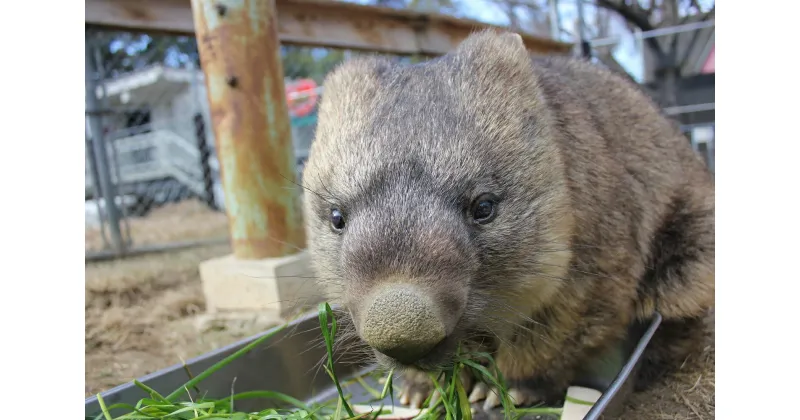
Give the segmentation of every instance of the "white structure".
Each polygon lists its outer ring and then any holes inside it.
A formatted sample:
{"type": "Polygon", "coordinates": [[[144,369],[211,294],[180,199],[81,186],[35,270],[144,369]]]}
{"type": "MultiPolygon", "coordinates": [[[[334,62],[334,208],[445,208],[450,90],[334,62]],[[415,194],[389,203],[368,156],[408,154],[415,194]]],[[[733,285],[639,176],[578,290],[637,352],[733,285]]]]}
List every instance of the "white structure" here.
{"type": "MultiPolygon", "coordinates": [[[[162,202],[171,199],[170,195],[184,195],[191,193],[202,196],[205,191],[198,136],[198,131],[204,134],[210,153],[209,164],[214,182],[214,198],[221,209],[224,205],[211,126],[203,72],[198,70],[173,68],[158,64],[105,81],[98,86],[96,93],[107,108],[127,111],[104,115],[103,124],[113,181],[123,195],[131,195],[148,202],[162,202]]],[[[309,128],[307,120],[305,126],[293,127],[292,131],[298,147],[296,154],[303,161],[310,144],[309,135],[313,135],[313,124],[309,128]]],[[[88,155],[86,169],[86,189],[88,198],[94,189],[88,155]]],[[[87,139],[91,135],[87,124],[87,139]]]]}
{"type": "MultiPolygon", "coordinates": [[[[109,159],[113,182],[118,186],[120,194],[147,195],[149,200],[165,201],[170,191],[148,191],[148,185],[157,182],[168,182],[174,191],[185,188],[189,192],[200,195],[204,194],[203,174],[198,144],[197,127],[204,127],[208,146],[213,149],[213,134],[207,122],[208,107],[204,92],[202,72],[156,65],[107,80],[98,86],[96,93],[107,108],[126,111],[103,115],[104,138],[109,150],[109,159]]],[[[93,189],[88,158],[85,172],[87,193],[93,189]]],[[[216,169],[216,161],[213,153],[209,163],[216,169]]]]}

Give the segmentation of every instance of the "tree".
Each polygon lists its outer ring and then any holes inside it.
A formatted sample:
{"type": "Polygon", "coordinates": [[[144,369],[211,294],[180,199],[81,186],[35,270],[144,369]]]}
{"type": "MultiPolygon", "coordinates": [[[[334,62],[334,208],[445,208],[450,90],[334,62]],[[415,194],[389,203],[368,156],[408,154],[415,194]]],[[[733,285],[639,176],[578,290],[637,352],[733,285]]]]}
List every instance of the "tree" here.
{"type": "Polygon", "coordinates": [[[542,36],[549,36],[553,25],[557,25],[557,22],[551,22],[550,15],[548,12],[550,5],[548,0],[493,0],[494,3],[503,10],[509,21],[509,29],[516,31],[521,31],[542,36]]]}
{"type": "MultiPolygon", "coordinates": [[[[597,0],[597,6],[613,11],[626,20],[629,26],[645,32],[693,22],[700,22],[709,20],[714,18],[715,5],[713,1],[708,5],[704,5],[700,0],[597,0]]],[[[674,34],[661,37],[651,37],[644,40],[646,46],[652,53],[655,59],[655,69],[656,77],[659,82],[659,97],[664,106],[677,105],[677,82],[682,76],[682,70],[689,58],[689,53],[701,34],[697,30],[690,42],[690,47],[685,49],[685,54],[679,58],[680,49],[678,47],[679,34],[674,34]]]]}
{"type": "Polygon", "coordinates": [[[312,78],[318,83],[322,82],[326,74],[345,58],[345,51],[341,50],[290,45],[281,46],[281,51],[284,74],[285,77],[290,79],[305,78],[312,78]]]}
{"type": "Polygon", "coordinates": [[[173,67],[185,65],[193,61],[196,67],[200,65],[196,41],[194,37],[180,36],[159,36],[140,33],[122,32],[99,32],[94,39],[99,57],[100,70],[105,77],[113,77],[157,63],[161,63],[173,67]]]}
{"type": "MultiPolygon", "coordinates": [[[[183,67],[192,62],[195,68],[201,68],[197,44],[194,37],[144,34],[127,32],[101,32],[95,38],[101,71],[105,78],[114,77],[152,65],[159,64],[171,67],[183,67]]],[[[302,78],[309,77],[320,82],[333,67],[344,59],[344,51],[320,48],[285,45],[280,48],[285,76],[289,78],[302,78]]]]}

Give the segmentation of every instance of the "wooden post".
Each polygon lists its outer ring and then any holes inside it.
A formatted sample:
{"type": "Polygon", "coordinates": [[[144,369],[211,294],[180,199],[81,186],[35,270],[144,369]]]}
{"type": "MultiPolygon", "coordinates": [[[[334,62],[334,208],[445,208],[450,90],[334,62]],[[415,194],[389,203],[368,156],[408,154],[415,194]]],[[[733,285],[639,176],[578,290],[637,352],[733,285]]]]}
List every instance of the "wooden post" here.
{"type": "Polygon", "coordinates": [[[226,207],[230,223],[230,233],[235,258],[251,260],[287,256],[303,248],[305,240],[298,197],[294,153],[286,99],[274,0],[192,0],[193,19],[202,68],[204,72],[226,207]]]}

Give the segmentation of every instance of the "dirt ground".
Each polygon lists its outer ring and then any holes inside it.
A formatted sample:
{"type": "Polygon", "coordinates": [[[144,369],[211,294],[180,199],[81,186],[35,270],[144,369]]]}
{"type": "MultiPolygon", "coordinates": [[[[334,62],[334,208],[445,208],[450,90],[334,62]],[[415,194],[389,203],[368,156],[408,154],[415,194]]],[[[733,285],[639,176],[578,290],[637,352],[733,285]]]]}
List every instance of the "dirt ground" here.
{"type": "MultiPolygon", "coordinates": [[[[228,244],[223,244],[145,255],[118,260],[87,263],[85,277],[85,361],[86,396],[92,395],[140,376],[196,356],[263,330],[266,325],[229,325],[224,329],[216,328],[198,335],[198,317],[206,311],[200,283],[198,265],[204,260],[232,252],[228,244]]],[[[224,213],[212,211],[199,202],[189,201],[154,210],[145,218],[128,220],[132,236],[136,245],[153,245],[179,241],[225,237],[227,233],[227,219],[224,213]]],[[[103,243],[99,229],[86,229],[86,251],[101,249],[103,243]]]]}
{"type": "Polygon", "coordinates": [[[655,387],[645,392],[633,394],[627,402],[626,408],[621,417],[625,419],[664,419],[674,420],[697,419],[713,419],[715,415],[715,358],[714,313],[706,319],[706,345],[701,353],[687,359],[679,371],[655,387]]]}
{"type": "MultiPolygon", "coordinates": [[[[135,246],[154,245],[159,245],[175,241],[201,240],[227,237],[228,223],[224,213],[212,211],[201,202],[194,200],[181,202],[154,209],[144,218],[131,217],[124,220],[123,231],[128,231],[135,246]]],[[[98,251],[102,249],[104,244],[101,230],[97,228],[86,228],[85,245],[87,251],[98,251]]]]}
{"type": "MultiPolygon", "coordinates": [[[[266,320],[220,325],[198,330],[197,326],[205,307],[199,278],[198,265],[202,260],[230,253],[229,245],[216,245],[157,254],[145,255],[122,260],[87,263],[85,279],[85,366],[86,396],[92,395],[146,374],[201,354],[264,330],[271,325],[266,320]]],[[[715,364],[714,349],[714,316],[709,319],[708,343],[703,353],[687,360],[681,371],[648,392],[634,395],[627,402],[623,419],[714,419],[715,364]]],[[[198,203],[184,203],[168,209],[156,210],[145,219],[132,221],[131,231],[148,243],[193,239],[225,233],[226,221],[224,214],[207,211],[198,203]]],[[[87,231],[87,247],[99,239],[97,232],[87,231]]]]}

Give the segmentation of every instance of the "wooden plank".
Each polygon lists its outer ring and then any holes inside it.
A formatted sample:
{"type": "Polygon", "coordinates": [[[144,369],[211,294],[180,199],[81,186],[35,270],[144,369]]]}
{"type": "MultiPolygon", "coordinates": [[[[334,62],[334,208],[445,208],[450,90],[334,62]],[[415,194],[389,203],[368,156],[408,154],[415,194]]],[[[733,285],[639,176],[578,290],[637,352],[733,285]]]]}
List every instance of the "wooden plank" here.
{"type": "Polygon", "coordinates": [[[86,9],[85,22],[88,25],[122,29],[172,33],[194,35],[194,26],[190,0],[85,0],[86,9]]]}
{"type": "MultiPolygon", "coordinates": [[[[278,26],[280,42],[286,44],[353,49],[405,55],[410,54],[441,55],[451,50],[473,30],[484,28],[498,28],[479,22],[454,18],[449,16],[323,0],[275,0],[278,12],[278,26]]],[[[194,28],[190,0],[85,0],[86,8],[85,22],[87,26],[139,31],[194,35],[194,28]]],[[[529,50],[535,53],[567,53],[573,45],[526,34],[521,34],[529,50]]]]}

